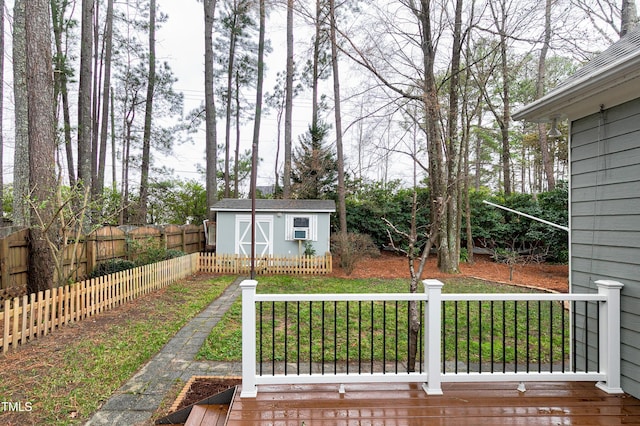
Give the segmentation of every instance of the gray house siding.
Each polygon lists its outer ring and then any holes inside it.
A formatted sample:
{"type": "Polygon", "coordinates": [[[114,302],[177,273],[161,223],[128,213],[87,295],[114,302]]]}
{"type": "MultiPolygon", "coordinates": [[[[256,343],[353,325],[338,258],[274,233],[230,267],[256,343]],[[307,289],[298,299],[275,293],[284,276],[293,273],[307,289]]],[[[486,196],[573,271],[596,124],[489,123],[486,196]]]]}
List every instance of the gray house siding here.
{"type": "MultiPolygon", "coordinates": [[[[612,279],[623,283],[621,306],[621,353],[622,389],[640,398],[640,161],[640,99],[631,101],[572,122],[571,134],[571,283],[573,292],[597,292],[595,281],[602,279],[612,279]]],[[[585,335],[578,330],[577,337],[585,335]]],[[[576,320],[577,325],[581,326],[581,320],[576,320]]]]}

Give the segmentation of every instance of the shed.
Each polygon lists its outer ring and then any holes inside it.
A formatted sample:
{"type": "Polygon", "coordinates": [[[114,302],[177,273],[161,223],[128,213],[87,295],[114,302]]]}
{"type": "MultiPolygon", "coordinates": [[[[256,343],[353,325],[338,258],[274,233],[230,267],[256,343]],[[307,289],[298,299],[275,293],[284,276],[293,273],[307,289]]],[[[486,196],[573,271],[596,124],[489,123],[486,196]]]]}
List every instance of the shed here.
{"type": "Polygon", "coordinates": [[[584,66],[550,93],[513,114],[514,119],[545,123],[554,119],[569,119],[570,199],[570,287],[572,292],[596,292],[595,281],[602,279],[616,280],[624,284],[621,294],[621,382],[623,390],[640,399],[640,28],[636,28],[584,66]]]}
{"type": "MultiPolygon", "coordinates": [[[[303,254],[308,246],[317,254],[322,255],[330,251],[330,215],[336,211],[335,202],[331,200],[307,200],[257,199],[256,204],[256,256],[293,256],[303,254]]],[[[251,199],[223,199],[214,204],[210,209],[216,213],[216,252],[222,254],[234,254],[250,256],[251,252],[251,199]]]]}

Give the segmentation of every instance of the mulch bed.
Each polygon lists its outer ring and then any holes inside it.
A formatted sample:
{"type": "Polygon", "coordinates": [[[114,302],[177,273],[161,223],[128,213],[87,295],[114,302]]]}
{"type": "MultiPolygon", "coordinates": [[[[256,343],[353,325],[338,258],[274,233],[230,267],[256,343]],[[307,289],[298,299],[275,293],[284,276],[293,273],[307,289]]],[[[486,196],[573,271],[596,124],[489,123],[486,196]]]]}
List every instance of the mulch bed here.
{"type": "Polygon", "coordinates": [[[241,384],[242,380],[238,378],[215,378],[197,377],[190,382],[183,398],[179,402],[175,410],[176,411],[222,392],[234,386],[241,384]]]}

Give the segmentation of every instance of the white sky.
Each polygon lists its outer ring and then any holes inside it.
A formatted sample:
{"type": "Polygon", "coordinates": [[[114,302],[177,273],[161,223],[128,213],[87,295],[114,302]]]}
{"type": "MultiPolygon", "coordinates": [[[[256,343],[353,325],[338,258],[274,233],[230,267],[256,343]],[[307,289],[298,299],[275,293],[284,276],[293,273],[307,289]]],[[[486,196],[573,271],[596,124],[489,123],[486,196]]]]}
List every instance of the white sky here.
{"type": "MultiPolygon", "coordinates": [[[[202,4],[193,0],[181,1],[165,0],[159,2],[160,9],[169,16],[168,22],[164,23],[157,34],[158,57],[167,60],[178,79],[176,90],[185,94],[185,113],[201,105],[204,99],[203,89],[204,83],[204,29],[202,4]]],[[[259,154],[263,161],[259,168],[259,185],[273,184],[275,155],[277,144],[277,126],[275,113],[262,115],[261,124],[259,154]]],[[[273,91],[276,73],[283,70],[286,59],[285,30],[277,13],[272,12],[269,21],[270,26],[267,36],[271,41],[274,50],[266,59],[267,65],[264,88],[264,93],[273,91]]],[[[174,168],[179,175],[188,178],[197,178],[196,163],[204,164],[204,126],[197,134],[193,136],[195,144],[176,147],[173,157],[168,159],[168,165],[174,168]]],[[[310,101],[302,96],[294,100],[294,140],[307,129],[311,114],[309,109],[310,101]]],[[[241,135],[241,150],[250,149],[253,132],[253,121],[242,128],[241,135]]],[[[218,116],[218,144],[224,142],[224,117],[218,116]]],[[[280,163],[283,157],[283,148],[281,148],[280,163]]],[[[249,98],[255,100],[255,92],[249,98]]]]}
{"type": "MultiPolygon", "coordinates": [[[[169,16],[168,22],[164,23],[157,34],[158,55],[169,62],[178,79],[175,88],[185,94],[185,113],[203,103],[204,67],[203,5],[195,0],[159,0],[159,8],[169,16]]],[[[284,72],[286,61],[286,28],[284,10],[270,10],[267,24],[267,38],[270,39],[273,50],[266,58],[264,93],[272,92],[278,72],[284,72]]],[[[274,170],[277,141],[277,123],[274,111],[262,116],[261,124],[259,154],[263,161],[259,167],[258,178],[258,185],[274,184],[274,170]]],[[[197,163],[204,164],[204,128],[194,137],[195,145],[177,147],[173,156],[167,160],[179,175],[188,178],[198,177],[195,172],[197,163]]],[[[306,90],[294,99],[293,124],[293,142],[297,144],[298,136],[306,132],[311,120],[311,99],[310,90],[306,90]]],[[[293,24],[297,27],[294,32],[295,54],[300,56],[302,49],[306,49],[311,37],[310,29],[303,24],[297,16],[293,24]]],[[[242,150],[251,148],[251,141],[253,133],[253,122],[244,126],[241,135],[242,150]]],[[[341,91],[346,92],[353,80],[349,81],[349,71],[343,63],[341,70],[342,76],[341,91]]],[[[391,178],[400,178],[408,181],[413,171],[406,167],[399,167],[391,178]]],[[[323,83],[322,93],[326,94],[329,99],[333,99],[332,82],[330,79],[323,83]]],[[[224,141],[224,117],[218,117],[218,138],[219,144],[224,141]]],[[[353,133],[345,132],[345,154],[348,162],[350,157],[349,141],[353,133]]],[[[350,125],[343,106],[343,129],[350,125]]],[[[326,121],[333,123],[333,111],[328,111],[326,121]]],[[[278,160],[282,164],[283,146],[278,160]]],[[[251,94],[251,100],[255,99],[255,94],[251,94]]],[[[282,145],[284,135],[280,135],[282,145]]]]}

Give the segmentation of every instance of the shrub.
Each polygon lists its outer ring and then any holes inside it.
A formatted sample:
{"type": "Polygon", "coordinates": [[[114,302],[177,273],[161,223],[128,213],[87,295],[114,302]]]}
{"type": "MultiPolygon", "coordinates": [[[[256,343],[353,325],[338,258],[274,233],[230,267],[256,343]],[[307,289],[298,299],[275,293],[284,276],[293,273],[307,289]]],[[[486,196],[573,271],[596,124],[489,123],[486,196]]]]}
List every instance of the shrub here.
{"type": "Polygon", "coordinates": [[[165,251],[165,252],[164,260],[166,260],[184,256],[188,254],[183,251],[175,249],[170,249],[165,251]]]}
{"type": "Polygon", "coordinates": [[[352,273],[357,263],[363,259],[369,257],[376,257],[381,254],[370,236],[366,234],[352,233],[336,233],[331,238],[331,251],[340,258],[340,265],[348,275],[352,273]]]}
{"type": "Polygon", "coordinates": [[[136,266],[135,263],[124,259],[117,258],[115,259],[110,259],[100,263],[90,274],[90,278],[96,278],[101,276],[110,274],[134,268],[136,266]]]}

